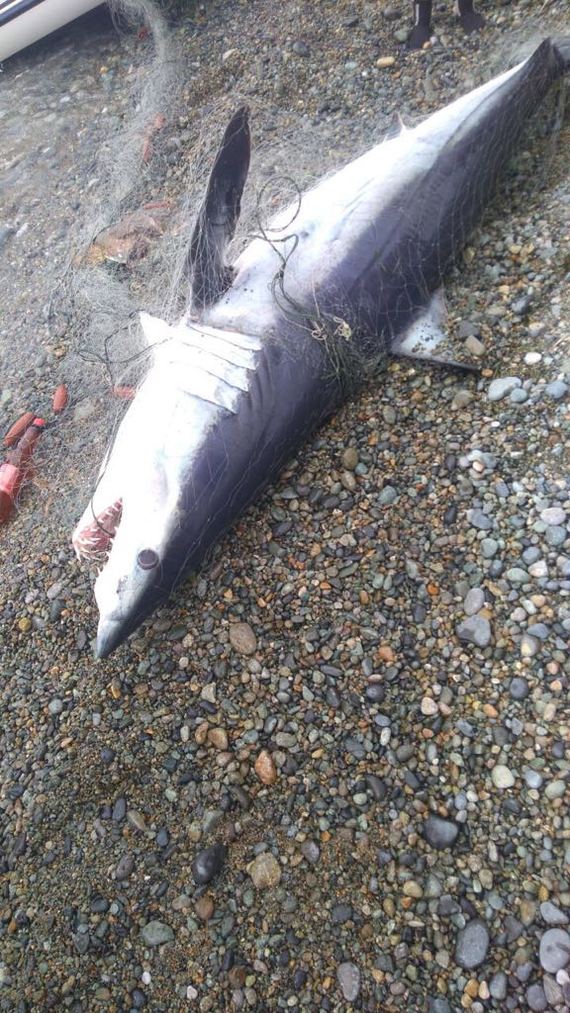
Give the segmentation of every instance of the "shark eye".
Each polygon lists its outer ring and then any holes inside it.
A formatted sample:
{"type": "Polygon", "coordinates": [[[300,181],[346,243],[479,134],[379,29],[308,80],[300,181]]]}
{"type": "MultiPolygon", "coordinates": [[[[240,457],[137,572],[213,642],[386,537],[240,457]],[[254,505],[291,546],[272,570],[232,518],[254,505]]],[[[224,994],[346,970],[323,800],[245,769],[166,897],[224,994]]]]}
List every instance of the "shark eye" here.
{"type": "Polygon", "coordinates": [[[159,555],[152,549],[148,548],[140,551],[137,557],[137,564],[144,570],[150,570],[156,567],[159,562],[159,555]]]}

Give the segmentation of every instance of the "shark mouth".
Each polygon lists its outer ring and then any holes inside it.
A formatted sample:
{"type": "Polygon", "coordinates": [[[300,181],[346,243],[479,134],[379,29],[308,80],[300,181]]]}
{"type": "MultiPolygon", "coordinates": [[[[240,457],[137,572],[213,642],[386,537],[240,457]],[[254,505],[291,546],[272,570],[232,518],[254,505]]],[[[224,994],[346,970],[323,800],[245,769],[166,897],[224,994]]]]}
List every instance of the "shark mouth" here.
{"type": "Polygon", "coordinates": [[[99,563],[105,560],[109,552],[121,519],[122,509],[122,500],[118,499],[99,514],[95,516],[89,524],[76,529],[72,539],[72,543],[78,558],[99,563]]]}

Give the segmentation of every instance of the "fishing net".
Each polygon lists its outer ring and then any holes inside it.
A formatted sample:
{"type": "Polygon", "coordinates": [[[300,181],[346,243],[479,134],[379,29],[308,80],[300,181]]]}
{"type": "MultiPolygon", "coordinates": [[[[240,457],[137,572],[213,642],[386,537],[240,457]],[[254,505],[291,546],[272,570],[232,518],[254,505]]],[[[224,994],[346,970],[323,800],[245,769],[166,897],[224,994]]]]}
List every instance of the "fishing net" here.
{"type": "MultiPolygon", "coordinates": [[[[314,182],[371,146],[391,127],[393,109],[380,113],[374,138],[355,123],[340,136],[332,116],[316,122],[277,103],[269,115],[249,94],[242,94],[231,72],[232,53],[224,54],[219,85],[206,95],[203,90],[204,67],[193,66],[181,50],[177,22],[169,23],[169,7],[146,0],[122,0],[113,4],[114,19],[130,59],[124,78],[114,86],[121,91],[122,114],[113,131],[101,130],[99,149],[83,169],[89,181],[87,197],[70,234],[70,262],[50,300],[47,318],[55,340],[64,331],[67,337],[58,377],[68,385],[71,403],[65,416],[42,440],[38,455],[36,494],[45,500],[40,507],[60,529],[62,544],[68,545],[69,536],[92,491],[100,462],[128,405],[128,396],[139,385],[151,361],[137,318],[141,309],[174,323],[185,309],[189,296],[188,248],[198,208],[221,134],[233,111],[245,101],[251,109],[253,156],[238,232],[229,249],[230,262],[254,235],[277,246],[273,296],[287,316],[305,326],[308,338],[323,345],[329,372],[353,388],[379,361],[369,350],[363,358],[353,340],[354,326],[346,300],[326,293],[316,302],[287,284],[287,261],[297,242],[301,194],[314,182]],[[278,237],[268,234],[268,224],[280,207],[293,209],[278,237]],[[55,495],[41,473],[56,474],[61,495],[55,495]],[[256,122],[264,123],[262,140],[256,132],[256,122]]],[[[410,318],[453,264],[445,255],[437,267],[437,278],[425,276],[417,260],[414,302],[403,307],[403,316],[410,318]]],[[[484,139],[493,173],[499,166],[495,156],[497,132],[508,127],[509,116],[484,139]]],[[[459,76],[455,83],[457,95],[491,77],[488,66],[475,72],[468,83],[459,76]]],[[[388,291],[411,266],[405,258],[391,265],[390,276],[379,279],[388,291]]],[[[429,97],[430,81],[442,73],[436,56],[427,63],[424,95],[429,97]]],[[[507,63],[514,64],[534,48],[527,40],[526,46],[511,45],[507,63]]],[[[454,207],[451,232],[465,230],[465,207],[454,207]]],[[[475,212],[482,202],[475,183],[466,196],[475,212]]],[[[549,114],[538,121],[550,126],[560,108],[553,95],[549,114]]],[[[411,127],[425,117],[420,101],[408,117],[411,127]]],[[[434,192],[426,201],[425,214],[428,219],[438,195],[434,192]]],[[[405,255],[416,263],[417,251],[412,244],[405,255]]],[[[500,54],[494,71],[505,69],[504,54],[500,54]]]]}
{"type": "MultiPolygon", "coordinates": [[[[181,52],[175,28],[169,22],[169,5],[160,6],[147,0],[112,3],[115,25],[135,61],[122,87],[124,114],[114,134],[104,137],[93,163],[88,205],[70,234],[70,262],[49,304],[50,325],[56,334],[63,320],[70,333],[68,352],[61,366],[61,378],[68,384],[72,406],[72,426],[62,425],[41,446],[49,459],[72,463],[66,474],[72,493],[49,507],[70,530],[77,519],[77,499],[94,481],[106,446],[111,442],[132,395],[152,363],[152,349],[145,340],[138,320],[141,309],[175,324],[188,305],[190,279],[187,264],[190,239],[206,182],[225,124],[245,96],[221,85],[205,104],[199,101],[200,73],[181,52]]],[[[232,261],[252,236],[260,234],[274,213],[319,176],[323,162],[318,156],[326,130],[314,130],[310,124],[277,109],[272,122],[266,123],[263,143],[255,136],[256,102],[247,96],[254,132],[252,171],[243,199],[239,230],[227,253],[232,261]],[[289,174],[292,159],[295,166],[294,178],[289,174]]]]}

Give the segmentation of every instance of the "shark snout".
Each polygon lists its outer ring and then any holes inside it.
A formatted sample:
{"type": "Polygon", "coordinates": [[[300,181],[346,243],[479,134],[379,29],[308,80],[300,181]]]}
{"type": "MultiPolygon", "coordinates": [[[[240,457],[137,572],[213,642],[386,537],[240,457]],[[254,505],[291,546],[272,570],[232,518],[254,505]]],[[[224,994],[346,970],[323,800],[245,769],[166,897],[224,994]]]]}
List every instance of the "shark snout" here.
{"type": "Polygon", "coordinates": [[[110,655],[115,649],[125,638],[126,634],[124,631],[124,621],[114,619],[109,617],[106,617],[99,622],[95,649],[95,655],[97,659],[103,659],[110,655]]]}

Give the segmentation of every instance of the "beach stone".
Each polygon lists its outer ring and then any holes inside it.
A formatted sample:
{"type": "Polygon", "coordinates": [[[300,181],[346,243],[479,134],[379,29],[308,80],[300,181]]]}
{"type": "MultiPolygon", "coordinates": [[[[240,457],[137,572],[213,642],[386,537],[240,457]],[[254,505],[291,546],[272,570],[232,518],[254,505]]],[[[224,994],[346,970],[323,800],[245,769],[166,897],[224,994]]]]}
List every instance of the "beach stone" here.
{"type": "Polygon", "coordinates": [[[458,824],[435,815],[429,816],[424,825],[423,834],[427,842],[433,847],[438,850],[449,848],[455,843],[459,832],[459,828],[458,824]]]}
{"type": "Polygon", "coordinates": [[[220,873],[227,857],[227,847],[223,844],[217,843],[199,852],[196,856],[192,864],[192,874],[195,882],[199,885],[203,885],[208,883],[220,873]]]}
{"type": "Polygon", "coordinates": [[[566,782],[560,779],[556,779],[549,782],[545,789],[545,795],[550,801],[564,796],[566,789],[566,782]]]}
{"type": "Polygon", "coordinates": [[[331,920],[334,925],[340,925],[352,919],[353,913],[352,907],[347,904],[341,903],[333,906],[331,913],[331,920]]]}
{"type": "Polygon", "coordinates": [[[281,878],[281,867],[273,855],[268,852],[263,852],[255,858],[248,868],[248,870],[255,887],[260,890],[276,886],[279,882],[281,878]]]}
{"type": "Polygon", "coordinates": [[[529,1009],[535,1013],[542,1013],[548,1008],[548,1004],[546,998],[542,985],[538,984],[533,984],[527,989],[526,998],[529,1009]]]}
{"type": "Polygon", "coordinates": [[[491,640],[491,627],[488,619],[478,615],[470,617],[458,624],[456,628],[456,633],[460,640],[468,642],[480,647],[487,647],[491,640]]]}
{"type": "Polygon", "coordinates": [[[493,402],[501,400],[509,394],[516,388],[521,386],[522,380],[515,376],[508,376],[492,380],[489,386],[487,394],[488,400],[493,402]]]}
{"type": "Polygon", "coordinates": [[[531,769],[527,769],[524,773],[524,779],[527,786],[532,789],[538,790],[541,786],[543,782],[543,778],[541,774],[537,771],[531,769]]]}
{"type": "Polygon", "coordinates": [[[552,925],[559,925],[568,924],[569,917],[554,904],[550,901],[546,901],[540,904],[540,912],[541,916],[546,923],[552,925]]]}
{"type": "Polygon", "coordinates": [[[337,979],[344,998],[348,1002],[354,1002],[357,998],[360,992],[361,983],[360,980],[360,972],[357,966],[353,963],[348,961],[340,964],[337,970],[337,979]]]}
{"type": "Polygon", "coordinates": [[[545,389],[547,396],[554,400],[560,400],[565,397],[568,391],[568,385],[562,381],[558,380],[547,385],[545,389]]]}
{"type": "Polygon", "coordinates": [[[528,399],[529,395],[525,389],[521,388],[516,388],[512,390],[509,396],[509,401],[513,404],[521,404],[525,403],[528,399]]]}
{"type": "Polygon", "coordinates": [[[230,644],[237,653],[249,656],[255,653],[257,646],[256,638],[252,627],[246,623],[230,624],[229,633],[230,644]]]}
{"type": "Polygon", "coordinates": [[[545,535],[546,541],[550,546],[555,547],[562,545],[566,540],[568,536],[568,533],[565,527],[561,525],[549,525],[546,530],[545,535]]]}
{"type": "Polygon", "coordinates": [[[544,524],[551,525],[564,525],[566,518],[566,512],[560,507],[550,507],[541,511],[540,515],[540,519],[544,524]]]}
{"type": "Polygon", "coordinates": [[[463,408],[470,404],[474,400],[474,396],[473,392],[467,389],[461,389],[457,391],[452,400],[451,407],[455,410],[463,408]]]}
{"type": "Polygon", "coordinates": [[[481,540],[480,546],[481,552],[485,559],[490,559],[495,556],[499,548],[499,544],[495,539],[488,537],[481,540]]]}
{"type": "Polygon", "coordinates": [[[562,984],[566,984],[566,1001],[570,1000],[570,977],[565,970],[558,973],[561,976],[565,976],[565,979],[559,984],[556,979],[548,975],[544,975],[542,985],[546,999],[549,1008],[558,1008],[563,1003],[565,998],[562,984]]]}
{"type": "Polygon", "coordinates": [[[485,600],[483,588],[475,587],[469,590],[464,600],[464,611],[467,616],[472,616],[479,612],[483,607],[485,600]]]}
{"type": "Polygon", "coordinates": [[[308,45],[302,40],[298,40],[293,43],[292,47],[292,51],[298,56],[307,58],[310,54],[310,50],[308,45]]]}
{"type": "Polygon", "coordinates": [[[475,356],[478,357],[482,356],[485,352],[485,345],[474,335],[469,335],[465,341],[465,347],[466,351],[475,356]]]}
{"type": "Polygon", "coordinates": [[[152,920],[142,927],[141,934],[143,940],[148,947],[155,947],[174,941],[174,933],[171,927],[159,920],[152,920]]]}
{"type": "Polygon", "coordinates": [[[128,879],[134,868],[134,856],[130,853],[126,853],[120,858],[115,870],[115,879],[118,881],[122,881],[128,879]]]}
{"type": "Polygon", "coordinates": [[[468,511],[468,519],[471,525],[479,530],[491,530],[493,526],[493,521],[491,517],[483,511],[479,509],[473,509],[468,511]]]}
{"type": "Polygon", "coordinates": [[[570,936],[567,931],[559,928],[553,928],[546,931],[542,936],[540,942],[539,957],[542,968],[548,973],[555,974],[570,963],[570,936]]]}
{"type": "Polygon", "coordinates": [[[491,778],[495,787],[502,790],[512,787],[515,783],[515,778],[510,769],[506,765],[498,764],[491,769],[491,778]]]}
{"type": "Polygon", "coordinates": [[[303,856],[309,863],[314,865],[318,862],[320,855],[320,849],[318,845],[315,841],[308,840],[303,842],[300,849],[303,856]]]}
{"type": "Polygon", "coordinates": [[[255,771],[259,779],[266,785],[271,785],[275,783],[277,779],[277,770],[271,753],[267,750],[262,750],[257,757],[255,763],[255,771]]]}
{"type": "Polygon", "coordinates": [[[398,495],[397,490],[393,487],[387,484],[381,491],[378,498],[381,505],[390,505],[396,500],[398,495]]]}
{"type": "Polygon", "coordinates": [[[502,1000],[506,998],[508,981],[506,973],[501,970],[493,975],[489,983],[489,991],[491,997],[497,1000],[502,1000]]]}
{"type": "Polygon", "coordinates": [[[521,677],[513,677],[509,687],[509,691],[513,700],[522,700],[526,698],[530,692],[530,688],[527,680],[521,677]]]}
{"type": "Polygon", "coordinates": [[[431,697],[425,696],[422,700],[420,706],[421,713],[425,716],[432,716],[436,715],[439,711],[438,706],[436,701],[431,697]]]}
{"type": "Polygon", "coordinates": [[[451,1006],[447,1000],[441,997],[430,997],[428,1001],[428,1013],[452,1013],[451,1006]]]}
{"type": "Polygon", "coordinates": [[[358,450],[354,447],[347,447],[342,454],[342,464],[345,469],[351,472],[355,469],[359,462],[359,455],[358,450]]]}
{"type": "Polygon", "coordinates": [[[464,969],[472,969],[481,965],[486,958],[490,940],[489,931],[484,921],[480,917],[470,921],[459,931],[456,944],[455,957],[456,963],[464,969]]]}
{"type": "Polygon", "coordinates": [[[520,567],[513,567],[507,570],[505,575],[507,580],[514,584],[520,584],[528,582],[528,572],[520,567]]]}
{"type": "Polygon", "coordinates": [[[520,652],[522,656],[527,658],[534,657],[540,649],[540,644],[539,640],[525,632],[522,637],[520,643],[520,652]]]}

